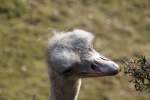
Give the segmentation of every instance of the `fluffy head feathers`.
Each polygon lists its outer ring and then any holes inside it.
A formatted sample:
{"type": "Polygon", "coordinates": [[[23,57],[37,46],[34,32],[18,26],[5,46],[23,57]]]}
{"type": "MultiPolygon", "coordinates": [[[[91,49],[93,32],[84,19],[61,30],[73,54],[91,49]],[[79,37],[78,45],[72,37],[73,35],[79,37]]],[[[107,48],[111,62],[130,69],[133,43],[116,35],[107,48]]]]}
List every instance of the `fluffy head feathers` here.
{"type": "Polygon", "coordinates": [[[48,52],[49,58],[48,57],[50,63],[51,61],[51,67],[55,66],[55,68],[53,68],[59,72],[62,72],[69,67],[70,67],[76,63],[79,63],[82,57],[84,57],[84,54],[88,53],[86,52],[92,43],[94,37],[92,33],[84,31],[84,30],[77,29],[70,32],[62,32],[55,34],[49,41],[48,48],[49,54],[48,52]]]}

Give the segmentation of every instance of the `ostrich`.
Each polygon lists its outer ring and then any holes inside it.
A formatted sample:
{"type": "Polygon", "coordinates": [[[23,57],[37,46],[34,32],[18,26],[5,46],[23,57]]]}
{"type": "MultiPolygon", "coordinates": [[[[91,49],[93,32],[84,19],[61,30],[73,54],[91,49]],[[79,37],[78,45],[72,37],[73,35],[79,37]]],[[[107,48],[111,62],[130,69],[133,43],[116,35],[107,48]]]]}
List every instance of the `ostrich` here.
{"type": "Polygon", "coordinates": [[[61,32],[56,34],[49,40],[48,47],[48,64],[49,76],[51,83],[51,93],[50,100],[76,100],[79,93],[80,88],[81,84],[81,79],[83,78],[94,77],[109,76],[117,74],[119,71],[119,67],[116,63],[105,57],[101,55],[93,49],[92,44],[93,38],[94,40],[94,36],[92,33],[84,31],[85,30],[76,29],[70,32],[61,32]]]}

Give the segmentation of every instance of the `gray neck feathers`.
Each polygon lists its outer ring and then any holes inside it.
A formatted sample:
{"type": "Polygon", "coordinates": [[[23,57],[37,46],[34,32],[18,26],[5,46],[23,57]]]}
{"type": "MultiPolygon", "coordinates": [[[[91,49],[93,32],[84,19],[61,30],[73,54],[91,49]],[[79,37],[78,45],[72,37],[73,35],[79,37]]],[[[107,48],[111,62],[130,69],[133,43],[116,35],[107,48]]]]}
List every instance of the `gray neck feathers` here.
{"type": "Polygon", "coordinates": [[[65,77],[57,75],[57,73],[51,72],[50,76],[51,84],[51,95],[50,100],[77,100],[77,98],[80,88],[81,83],[81,79],[65,77]]]}

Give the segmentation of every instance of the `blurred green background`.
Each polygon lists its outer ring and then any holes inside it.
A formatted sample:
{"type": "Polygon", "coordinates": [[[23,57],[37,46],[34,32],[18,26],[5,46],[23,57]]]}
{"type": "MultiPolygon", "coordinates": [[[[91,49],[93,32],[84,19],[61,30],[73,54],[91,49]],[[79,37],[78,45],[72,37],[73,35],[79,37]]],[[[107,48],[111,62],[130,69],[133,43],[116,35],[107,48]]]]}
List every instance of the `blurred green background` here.
{"type": "MultiPolygon", "coordinates": [[[[47,100],[49,92],[49,85],[46,60],[46,50],[48,38],[52,36],[51,30],[61,30],[66,31],[71,29],[78,28],[86,30],[95,33],[96,36],[95,47],[99,52],[109,58],[114,60],[119,63],[120,59],[131,56],[140,54],[144,55],[150,60],[150,0],[0,0],[0,100],[47,100]]],[[[123,75],[125,74],[121,73],[114,77],[109,77],[86,79],[83,82],[78,100],[149,100],[150,98],[149,94],[143,93],[139,93],[134,90],[133,85],[128,83],[128,79],[123,75]]]]}

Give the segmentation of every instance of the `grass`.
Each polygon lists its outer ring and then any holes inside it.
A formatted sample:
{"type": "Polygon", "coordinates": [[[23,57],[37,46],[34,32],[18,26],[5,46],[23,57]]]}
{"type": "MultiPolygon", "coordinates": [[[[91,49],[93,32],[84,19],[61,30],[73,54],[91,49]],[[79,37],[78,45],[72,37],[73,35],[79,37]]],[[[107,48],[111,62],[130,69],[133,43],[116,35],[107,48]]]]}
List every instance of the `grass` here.
{"type": "MultiPolygon", "coordinates": [[[[145,55],[150,60],[150,23],[150,17],[149,13],[150,5],[150,1],[148,0],[92,0],[35,0],[0,0],[0,59],[0,99],[7,100],[40,100],[48,98],[49,84],[47,70],[47,66],[45,62],[45,49],[47,45],[47,40],[51,37],[52,33],[49,31],[52,29],[63,30],[67,30],[75,28],[79,28],[96,33],[95,48],[102,54],[118,62],[122,58],[134,55],[139,54],[145,55]]],[[[124,77],[123,73],[121,73],[114,77],[109,77],[90,79],[84,80],[83,84],[82,89],[79,96],[79,100],[145,100],[149,100],[149,96],[144,94],[140,94],[136,93],[134,89],[128,84],[128,80],[124,77]]]]}

